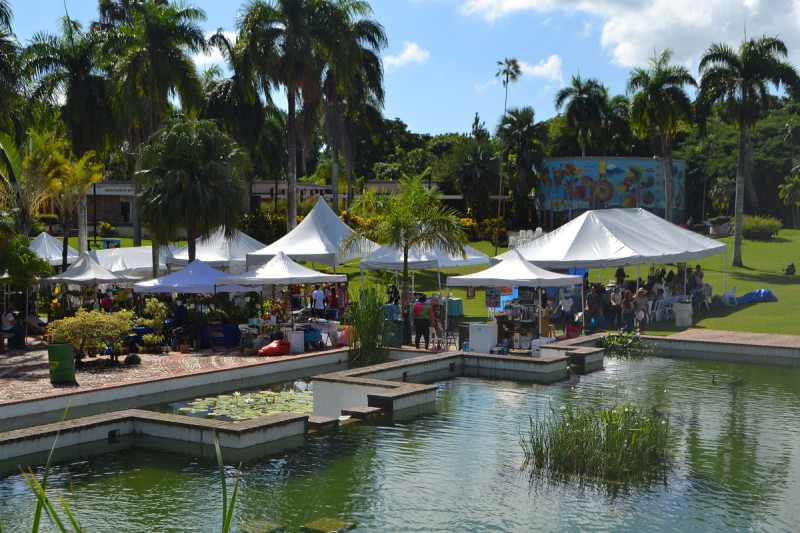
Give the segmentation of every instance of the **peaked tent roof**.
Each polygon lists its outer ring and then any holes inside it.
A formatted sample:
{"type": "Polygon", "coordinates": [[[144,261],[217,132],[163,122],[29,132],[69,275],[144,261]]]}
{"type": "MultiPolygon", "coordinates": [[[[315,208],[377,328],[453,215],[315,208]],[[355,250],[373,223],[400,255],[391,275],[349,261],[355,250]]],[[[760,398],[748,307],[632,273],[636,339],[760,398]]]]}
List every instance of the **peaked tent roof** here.
{"type": "Polygon", "coordinates": [[[230,275],[209,266],[201,260],[196,259],[180,270],[171,274],[151,280],[135,283],[133,287],[133,292],[158,293],[192,293],[190,294],[221,292],[246,292],[254,289],[237,285],[227,285],[216,287],[215,280],[229,277],[230,275]]]}
{"type": "Polygon", "coordinates": [[[317,262],[334,267],[345,262],[363,257],[379,247],[378,245],[366,239],[354,242],[342,256],[340,252],[341,244],[353,234],[353,230],[343,222],[328,205],[321,195],[314,207],[304,219],[289,233],[268,246],[247,254],[247,267],[264,263],[281,252],[295,260],[303,260],[317,262]]]}
{"type": "Polygon", "coordinates": [[[229,284],[254,285],[266,285],[271,284],[286,285],[296,283],[347,282],[347,276],[343,274],[325,274],[298,264],[282,252],[278,252],[271,260],[256,269],[224,278],[220,277],[215,280],[217,286],[229,284]]]}
{"type": "Polygon", "coordinates": [[[88,286],[103,284],[117,284],[132,283],[139,278],[136,278],[114,273],[101,266],[85,252],[71,267],[62,273],[41,280],[53,284],[59,283],[66,284],[74,284],[88,286]]]}
{"type": "Polygon", "coordinates": [[[518,249],[512,249],[508,254],[505,260],[485,270],[471,274],[459,276],[447,276],[447,286],[513,286],[536,287],[566,286],[577,285],[583,283],[583,277],[579,275],[569,275],[552,272],[541,268],[526,261],[518,249]]]}
{"type": "MultiPolygon", "coordinates": [[[[224,267],[232,271],[244,271],[246,267],[246,254],[263,248],[264,244],[241,232],[237,232],[230,238],[225,237],[223,229],[221,227],[206,238],[196,238],[196,258],[213,267],[224,267]]],[[[167,263],[177,265],[185,265],[189,263],[188,244],[174,253],[167,263]]]]}
{"type": "MultiPolygon", "coordinates": [[[[44,259],[52,266],[59,266],[62,264],[63,242],[47,233],[42,231],[29,245],[29,249],[44,259]]],[[[67,263],[71,264],[79,258],[79,253],[71,247],[68,247],[67,263]]]]}
{"type": "MultiPolygon", "coordinates": [[[[102,266],[112,272],[129,275],[141,275],[149,277],[152,275],[152,246],[139,246],[137,247],[113,248],[89,251],[89,255],[102,266]]],[[[166,271],[168,259],[174,251],[178,249],[177,245],[162,246],[159,251],[159,271],[166,271]]]]}
{"type": "MultiPolygon", "coordinates": [[[[469,246],[464,246],[466,257],[462,259],[455,255],[448,254],[438,247],[431,250],[425,251],[416,246],[409,249],[408,264],[410,270],[417,270],[431,268],[443,268],[489,264],[489,257],[469,246]]],[[[361,269],[372,270],[403,270],[403,253],[401,249],[389,246],[383,246],[362,259],[360,263],[361,269]]]]}
{"type": "MultiPolygon", "coordinates": [[[[727,248],[725,244],[677,226],[641,208],[631,209],[613,209],[588,211],[575,219],[538,239],[516,248],[525,259],[543,268],[561,269],[582,267],[587,268],[626,266],[648,263],[680,262],[707,257],[726,252],[727,248]]],[[[493,262],[507,258],[510,251],[493,258],[493,262]]]]}

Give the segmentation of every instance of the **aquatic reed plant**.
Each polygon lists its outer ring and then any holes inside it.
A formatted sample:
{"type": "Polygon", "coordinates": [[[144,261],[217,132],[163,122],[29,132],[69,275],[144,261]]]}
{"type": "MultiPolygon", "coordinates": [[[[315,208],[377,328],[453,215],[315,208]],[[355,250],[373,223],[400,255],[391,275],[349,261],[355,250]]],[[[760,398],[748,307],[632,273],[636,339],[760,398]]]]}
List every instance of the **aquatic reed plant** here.
{"type": "Polygon", "coordinates": [[[349,352],[350,367],[360,367],[372,365],[388,361],[389,351],[387,347],[390,334],[390,322],[384,318],[384,306],[385,295],[372,285],[362,292],[360,300],[350,316],[348,324],[352,327],[351,334],[351,344],[349,352]]]}
{"type": "Polygon", "coordinates": [[[531,417],[528,436],[521,435],[520,441],[525,457],[524,467],[555,475],[576,475],[611,480],[624,480],[643,473],[649,469],[665,463],[668,457],[669,429],[669,419],[649,413],[643,413],[636,407],[624,403],[617,407],[603,409],[566,407],[558,411],[551,406],[549,416],[537,421],[531,417]]]}
{"type": "Polygon", "coordinates": [[[220,475],[222,490],[222,533],[229,533],[233,516],[234,508],[237,495],[241,472],[241,461],[237,470],[236,480],[232,492],[230,503],[228,505],[227,494],[227,487],[223,460],[221,450],[216,431],[213,431],[215,449],[220,475]]]}
{"type": "Polygon", "coordinates": [[[598,339],[598,346],[603,347],[605,351],[604,356],[613,357],[620,359],[640,359],[654,356],[656,352],[656,347],[654,343],[646,339],[636,332],[613,334],[612,333],[598,339]]]}

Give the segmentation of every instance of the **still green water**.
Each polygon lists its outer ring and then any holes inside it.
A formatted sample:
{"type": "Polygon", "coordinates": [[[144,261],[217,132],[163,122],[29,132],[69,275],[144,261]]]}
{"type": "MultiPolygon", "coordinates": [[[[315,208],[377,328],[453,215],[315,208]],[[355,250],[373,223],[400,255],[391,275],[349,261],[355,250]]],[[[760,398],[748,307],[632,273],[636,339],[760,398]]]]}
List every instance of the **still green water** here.
{"type": "MultiPolygon", "coordinates": [[[[403,532],[566,531],[800,531],[800,369],[792,369],[656,358],[642,361],[607,361],[603,370],[555,384],[541,385],[461,378],[439,383],[436,413],[401,423],[387,417],[373,424],[349,424],[335,431],[310,436],[304,446],[244,463],[234,522],[244,532],[243,524],[260,520],[283,524],[287,531],[298,531],[300,525],[322,517],[335,517],[358,523],[357,531],[403,532]],[[524,456],[518,442],[530,419],[567,405],[613,405],[624,401],[669,414],[675,439],[672,467],[644,482],[621,484],[575,479],[554,482],[519,470],[524,456]]],[[[135,450],[114,456],[90,457],[55,467],[50,480],[51,494],[63,494],[88,532],[219,532],[221,493],[215,462],[185,455],[135,450]]],[[[23,479],[17,475],[0,480],[0,518],[3,532],[30,531],[35,501],[23,479]]],[[[227,473],[231,485],[236,471],[231,466],[227,473]]],[[[41,531],[57,531],[48,523],[41,531]]]]}

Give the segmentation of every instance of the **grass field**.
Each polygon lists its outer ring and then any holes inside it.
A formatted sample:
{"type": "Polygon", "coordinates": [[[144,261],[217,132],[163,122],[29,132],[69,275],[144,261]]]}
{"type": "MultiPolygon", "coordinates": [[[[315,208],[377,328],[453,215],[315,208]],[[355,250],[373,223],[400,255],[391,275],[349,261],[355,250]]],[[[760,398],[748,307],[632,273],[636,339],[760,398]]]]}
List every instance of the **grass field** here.
{"type": "MultiPolygon", "coordinates": [[[[728,244],[727,290],[734,289],[737,296],[759,289],[770,289],[779,302],[752,304],[728,307],[715,307],[694,314],[693,327],[722,330],[789,334],[800,334],[800,311],[797,304],[800,299],[800,276],[785,280],[782,270],[790,260],[800,262],[800,230],[782,230],[771,241],[756,241],[744,240],[742,252],[744,267],[731,267],[733,237],[725,237],[720,241],[728,244]]],[[[704,281],[712,286],[714,295],[722,294],[725,275],[725,256],[721,254],[691,264],[701,264],[705,274],[704,281]]],[[[476,291],[476,299],[466,300],[465,288],[452,288],[454,296],[463,298],[465,315],[460,321],[486,321],[487,314],[481,290],[476,291]]],[[[424,270],[415,272],[415,289],[430,294],[438,291],[436,270],[424,270]]],[[[442,293],[447,292],[446,283],[447,276],[467,274],[485,269],[485,265],[441,270],[442,293]]],[[[682,330],[674,325],[674,320],[648,324],[648,334],[667,334],[682,330]]],[[[336,272],[348,274],[352,289],[359,289],[361,281],[357,264],[339,266],[336,272]]],[[[365,272],[365,284],[384,284],[394,281],[394,273],[365,272]]],[[[590,282],[611,280],[615,269],[591,269],[589,275],[590,282]]],[[[493,257],[495,247],[486,240],[470,244],[474,248],[493,257]]],[[[642,264],[640,276],[645,279],[650,266],[642,264]]],[[[322,271],[332,272],[331,268],[317,264],[312,267],[322,271]]],[[[131,239],[122,239],[122,247],[131,246],[131,239]]],[[[636,273],[635,266],[625,269],[633,277],[636,273]]],[[[70,238],[70,246],[77,247],[77,239],[70,238]]],[[[668,272],[676,265],[664,264],[668,272]]],[[[507,250],[501,247],[500,253],[507,250]]]]}

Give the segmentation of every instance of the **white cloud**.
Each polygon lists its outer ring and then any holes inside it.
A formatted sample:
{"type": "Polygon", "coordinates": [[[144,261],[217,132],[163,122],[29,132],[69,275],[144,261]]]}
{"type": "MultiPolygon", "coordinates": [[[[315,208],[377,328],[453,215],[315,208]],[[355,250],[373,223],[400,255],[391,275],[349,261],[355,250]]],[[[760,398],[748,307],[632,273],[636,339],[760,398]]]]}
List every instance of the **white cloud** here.
{"type": "MultiPolygon", "coordinates": [[[[600,44],[609,51],[612,63],[622,67],[645,66],[654,53],[668,47],[674,50],[673,61],[694,68],[703,53],[712,43],[726,43],[738,47],[746,33],[747,37],[763,35],[776,36],[783,40],[789,49],[789,62],[800,63],[800,2],[796,0],[598,0],[459,0],[462,14],[480,17],[489,22],[525,11],[535,11],[544,15],[542,24],[546,24],[550,14],[585,14],[597,17],[602,25],[600,44]]],[[[589,30],[589,26],[584,26],[584,34],[589,30]]]]}
{"type": "Polygon", "coordinates": [[[585,39],[589,38],[591,36],[593,27],[592,23],[588,21],[584,21],[583,24],[583,30],[581,35],[585,39]]]}
{"type": "Polygon", "coordinates": [[[475,84],[475,91],[479,94],[485,92],[488,88],[497,86],[499,83],[497,79],[498,78],[494,78],[482,84],[475,84]]]}
{"type": "Polygon", "coordinates": [[[523,74],[547,80],[553,82],[563,83],[562,60],[558,55],[553,54],[546,59],[540,60],[538,64],[532,65],[525,62],[520,62],[520,69],[523,74]]]}
{"type": "Polygon", "coordinates": [[[383,59],[384,64],[389,71],[397,68],[403,67],[411,63],[415,63],[424,64],[429,58],[430,52],[419,47],[418,44],[410,42],[405,42],[402,52],[396,56],[385,56],[383,59]]]}
{"type": "MultiPolygon", "coordinates": [[[[192,55],[192,60],[195,64],[198,71],[201,72],[214,65],[219,65],[223,70],[227,70],[227,63],[217,47],[211,47],[207,53],[200,52],[192,55]]],[[[235,42],[236,38],[236,33],[228,31],[223,31],[223,33],[231,42],[235,42]]],[[[205,36],[207,40],[212,34],[209,33],[205,36]]]]}

